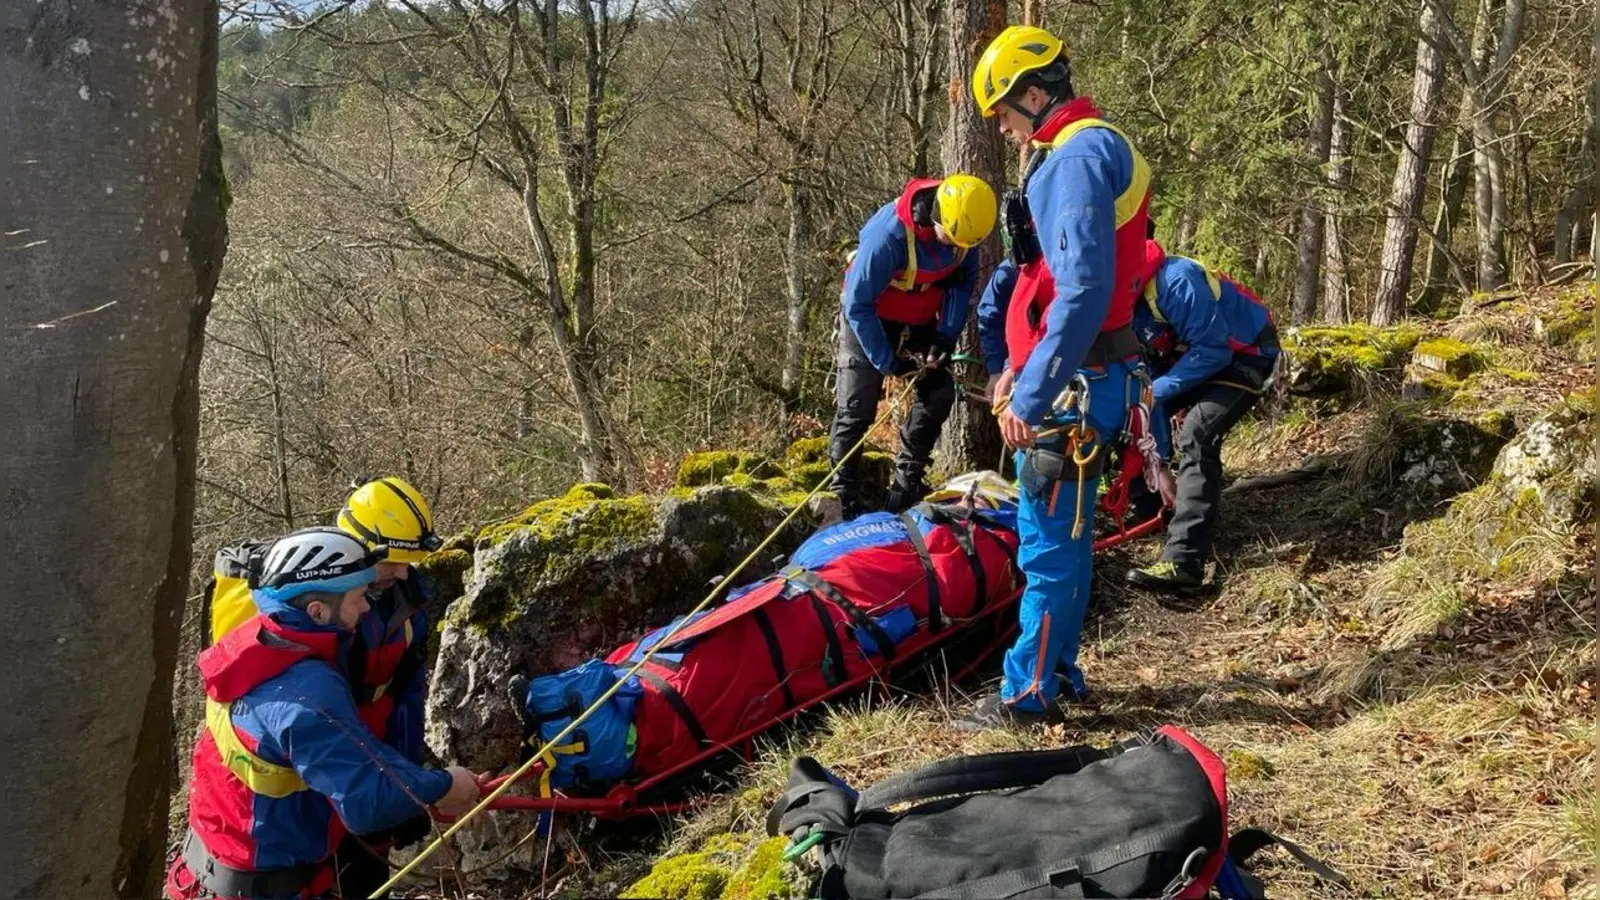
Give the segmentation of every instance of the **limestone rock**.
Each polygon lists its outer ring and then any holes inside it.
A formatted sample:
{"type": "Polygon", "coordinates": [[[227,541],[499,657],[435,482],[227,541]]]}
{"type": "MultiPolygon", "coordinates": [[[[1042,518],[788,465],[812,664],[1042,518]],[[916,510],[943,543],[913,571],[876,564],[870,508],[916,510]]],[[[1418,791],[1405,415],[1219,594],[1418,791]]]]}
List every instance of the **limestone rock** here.
{"type": "Polygon", "coordinates": [[[1420,339],[1420,332],[1411,324],[1382,329],[1363,324],[1291,328],[1285,332],[1283,344],[1289,355],[1289,386],[1295,393],[1365,399],[1384,386],[1392,389],[1391,382],[1397,382],[1407,356],[1420,339]]]}
{"type": "Polygon", "coordinates": [[[1595,493],[1600,471],[1596,456],[1594,393],[1568,399],[1535,421],[1505,447],[1494,464],[1493,473],[1512,497],[1531,492],[1550,519],[1557,523],[1579,523],[1592,519],[1595,493]]]}

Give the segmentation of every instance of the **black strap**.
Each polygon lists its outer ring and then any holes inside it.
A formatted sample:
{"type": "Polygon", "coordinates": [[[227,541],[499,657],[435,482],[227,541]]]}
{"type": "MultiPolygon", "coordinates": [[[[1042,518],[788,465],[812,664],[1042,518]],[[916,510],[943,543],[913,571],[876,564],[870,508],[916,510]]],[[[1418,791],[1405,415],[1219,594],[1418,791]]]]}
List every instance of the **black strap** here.
{"type": "Polygon", "coordinates": [[[927,588],[929,633],[937,634],[944,628],[939,584],[933,562],[917,521],[909,512],[903,512],[898,516],[906,529],[911,543],[918,556],[923,569],[927,588]]]}
{"type": "Polygon", "coordinates": [[[289,868],[255,872],[242,871],[227,866],[214,858],[191,829],[187,834],[182,849],[184,863],[199,883],[211,894],[222,897],[292,896],[305,889],[325,867],[326,863],[312,863],[289,868]]]}
{"type": "Polygon", "coordinates": [[[763,635],[773,669],[784,698],[785,709],[791,709],[795,704],[795,699],[788,683],[788,672],[784,663],[781,645],[771,620],[764,608],[757,608],[752,616],[763,635]]]}
{"type": "Polygon", "coordinates": [[[1109,363],[1141,355],[1144,348],[1131,327],[1123,326],[1117,329],[1099,332],[1084,358],[1083,366],[1104,366],[1109,363]]]}
{"type": "Polygon", "coordinates": [[[873,639],[885,661],[893,662],[895,655],[894,645],[882,627],[859,607],[847,598],[832,585],[810,570],[793,567],[781,573],[786,579],[799,583],[847,612],[859,627],[868,633],[873,639]]]}
{"type": "Polygon", "coordinates": [[[822,598],[815,593],[808,591],[806,595],[809,599],[827,643],[827,661],[831,670],[830,687],[844,683],[848,678],[848,672],[843,655],[843,651],[831,617],[822,598]]]}
{"type": "Polygon", "coordinates": [[[1170,849],[1175,841],[1181,841],[1191,829],[1186,825],[1176,825],[1158,830],[1091,854],[1004,872],[919,895],[915,900],[1001,900],[1048,884],[1066,890],[1068,897],[1083,897],[1082,878],[1170,849]],[[1072,876],[1069,881],[1061,878],[1068,875],[1072,876]]]}
{"type": "Polygon", "coordinates": [[[944,525],[950,529],[974,576],[976,588],[972,612],[979,612],[986,603],[988,590],[986,572],[977,550],[974,538],[975,527],[970,516],[959,514],[956,508],[940,504],[924,503],[916,508],[937,524],[944,525]]]}
{"type": "Polygon", "coordinates": [[[646,668],[639,668],[636,673],[638,677],[657,691],[678,716],[698,745],[704,747],[710,745],[706,733],[691,709],[681,695],[667,682],[662,677],[646,668]]]}
{"type": "Polygon", "coordinates": [[[857,811],[943,796],[1000,790],[1039,784],[1059,775],[1075,773],[1090,764],[1119,755],[1127,750],[1150,743],[1151,735],[1144,733],[1107,748],[1078,746],[1049,751],[1015,751],[953,758],[886,779],[865,790],[857,802],[857,811]]]}
{"type": "Polygon", "coordinates": [[[1229,842],[1229,857],[1237,865],[1244,865],[1252,855],[1265,847],[1275,845],[1283,848],[1292,857],[1321,881],[1349,888],[1348,878],[1314,857],[1294,843],[1261,829],[1247,828],[1234,833],[1229,842]]]}

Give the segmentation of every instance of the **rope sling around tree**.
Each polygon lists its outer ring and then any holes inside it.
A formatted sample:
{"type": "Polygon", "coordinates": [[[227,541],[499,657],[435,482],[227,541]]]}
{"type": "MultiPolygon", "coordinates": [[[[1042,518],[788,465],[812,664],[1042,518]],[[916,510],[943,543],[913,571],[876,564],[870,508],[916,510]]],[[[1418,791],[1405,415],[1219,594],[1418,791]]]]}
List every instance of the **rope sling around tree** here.
{"type": "Polygon", "coordinates": [[[910,375],[901,391],[883,409],[866,432],[807,494],[738,565],[714,585],[709,593],[660,640],[647,649],[640,659],[565,727],[543,745],[475,806],[456,820],[367,899],[375,900],[388,892],[439,849],[468,822],[488,807],[579,728],[588,717],[602,706],[649,662],[660,648],[670,645],[674,637],[699,613],[703,611],[733,584],[737,576],[765,551],[814,496],[822,492],[838,472],[866,443],[871,432],[892,415],[896,407],[908,397],[926,369],[910,375]]]}

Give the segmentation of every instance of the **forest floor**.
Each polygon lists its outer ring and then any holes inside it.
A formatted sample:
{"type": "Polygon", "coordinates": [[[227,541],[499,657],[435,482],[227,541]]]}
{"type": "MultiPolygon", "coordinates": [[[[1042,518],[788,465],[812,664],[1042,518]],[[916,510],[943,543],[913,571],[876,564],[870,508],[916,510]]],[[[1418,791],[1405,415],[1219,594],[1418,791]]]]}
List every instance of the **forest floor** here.
{"type": "MultiPolygon", "coordinates": [[[[1232,826],[1260,826],[1297,842],[1352,878],[1348,894],[1315,883],[1283,857],[1264,852],[1256,866],[1274,897],[1600,897],[1594,876],[1600,853],[1600,794],[1595,771],[1596,655],[1593,522],[1568,534],[1530,537],[1559,543],[1559,571],[1532,571],[1532,577],[1475,579],[1466,574],[1447,593],[1455,602],[1386,603],[1407,523],[1441,521],[1450,497],[1420,507],[1394,502],[1334,469],[1294,484],[1245,490],[1226,497],[1211,595],[1177,606],[1123,587],[1125,570],[1154,557],[1158,545],[1150,540],[1100,556],[1080,662],[1097,697],[1094,706],[1074,708],[1065,724],[1034,730],[958,733],[948,725],[987,684],[981,680],[928,693],[863,696],[765,745],[725,792],[696,814],[651,833],[556,852],[552,874],[539,891],[525,884],[468,896],[535,897],[545,890],[588,896],[613,894],[644,874],[658,857],[700,849],[713,835],[730,834],[762,840],[762,820],[795,755],[810,754],[857,786],[950,755],[1084,743],[1106,745],[1143,728],[1174,722],[1190,730],[1228,761],[1232,826]]],[[[1308,455],[1358,457],[1382,437],[1383,402],[1322,414],[1304,411],[1246,424],[1228,443],[1230,479],[1295,470],[1308,455]]],[[[1538,388],[1515,388],[1519,401],[1541,405],[1594,382],[1593,362],[1530,354],[1520,360],[1539,375],[1538,388]]],[[[1472,405],[1485,408],[1498,400],[1487,387],[1472,405]]]]}

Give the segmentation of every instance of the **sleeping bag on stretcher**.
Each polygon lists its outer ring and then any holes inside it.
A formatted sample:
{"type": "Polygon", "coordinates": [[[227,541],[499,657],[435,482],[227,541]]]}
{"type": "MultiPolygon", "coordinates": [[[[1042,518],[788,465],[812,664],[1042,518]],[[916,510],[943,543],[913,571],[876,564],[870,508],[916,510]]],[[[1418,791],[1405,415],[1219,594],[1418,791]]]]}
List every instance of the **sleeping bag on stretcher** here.
{"type": "MultiPolygon", "coordinates": [[[[777,574],[732,592],[724,604],[695,615],[553,754],[550,788],[599,788],[624,777],[646,777],[673,769],[705,750],[727,747],[741,735],[845,683],[877,672],[925,647],[946,629],[962,627],[984,611],[1008,599],[1022,582],[1016,566],[1015,504],[1003,494],[973,503],[927,502],[903,514],[873,513],[823,529],[807,540],[777,574]]],[[[530,751],[556,734],[679,624],[679,619],[576,669],[531,680],[524,712],[530,751]]]]}

